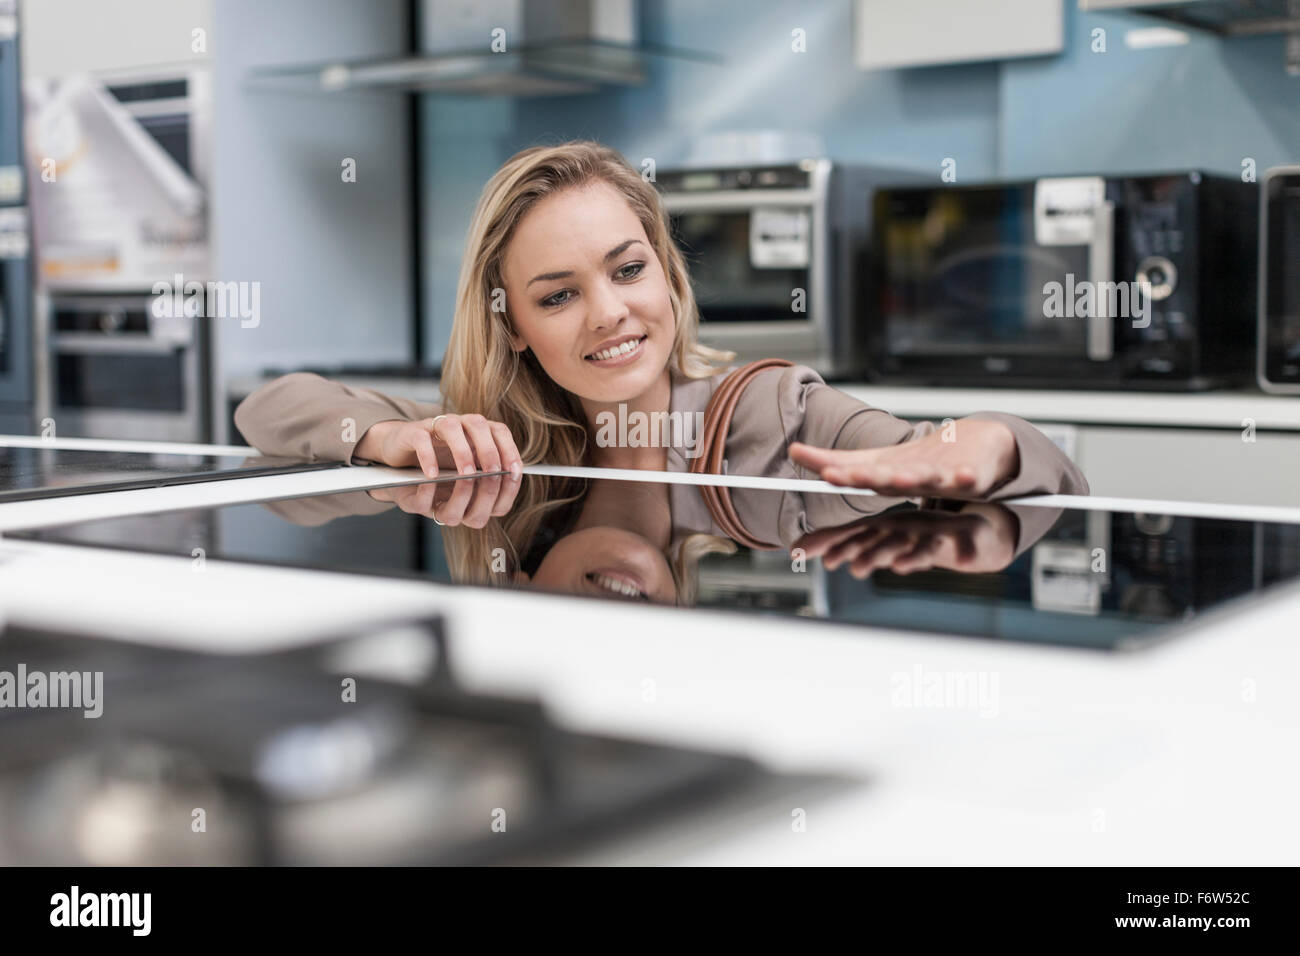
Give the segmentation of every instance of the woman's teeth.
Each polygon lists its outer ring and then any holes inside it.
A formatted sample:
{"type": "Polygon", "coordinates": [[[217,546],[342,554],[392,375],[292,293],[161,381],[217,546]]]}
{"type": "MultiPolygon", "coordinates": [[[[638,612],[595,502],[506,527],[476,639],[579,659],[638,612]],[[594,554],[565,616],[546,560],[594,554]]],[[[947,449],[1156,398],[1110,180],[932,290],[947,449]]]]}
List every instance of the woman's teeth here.
{"type": "Polygon", "coordinates": [[[641,591],[630,584],[620,581],[597,572],[594,572],[586,576],[595,584],[610,591],[624,596],[636,598],[642,597],[641,591]]]}
{"type": "Polygon", "coordinates": [[[637,349],[645,339],[645,336],[625,342],[619,346],[599,351],[591,354],[587,356],[588,359],[598,361],[606,360],[623,356],[637,349]]]}

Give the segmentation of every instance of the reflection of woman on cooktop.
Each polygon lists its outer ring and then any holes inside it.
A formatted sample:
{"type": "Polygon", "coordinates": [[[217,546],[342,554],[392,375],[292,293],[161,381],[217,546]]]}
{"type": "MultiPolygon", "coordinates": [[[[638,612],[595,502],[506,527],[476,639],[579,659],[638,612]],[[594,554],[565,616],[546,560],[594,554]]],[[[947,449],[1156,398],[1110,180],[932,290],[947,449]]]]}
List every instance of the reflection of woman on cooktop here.
{"type": "MultiPolygon", "coordinates": [[[[511,512],[478,528],[462,523],[479,498],[483,508],[502,498],[501,481],[485,477],[374,489],[321,497],[270,502],[264,506],[296,523],[314,525],[345,515],[376,513],[393,507],[424,517],[443,514],[441,538],[453,580],[658,603],[695,604],[698,561],[709,553],[735,553],[736,542],[714,533],[710,515],[695,507],[694,488],[649,481],[559,479],[531,476],[526,493],[513,499],[511,512]]],[[[953,503],[957,511],[899,507],[864,517],[850,497],[830,494],[802,495],[793,491],[743,490],[738,494],[756,499],[741,506],[746,512],[799,514],[803,525],[812,513],[819,523],[806,533],[783,535],[761,547],[785,550],[802,549],[804,558],[862,579],[882,568],[902,575],[937,568],[974,573],[1002,570],[1053,525],[1061,510],[973,501],[953,503]]],[[[876,496],[878,507],[903,502],[876,496]]],[[[753,528],[741,532],[755,546],[753,528]]]]}
{"type": "MultiPolygon", "coordinates": [[[[695,604],[698,561],[710,553],[735,553],[737,542],[717,532],[694,487],[647,481],[579,481],[535,513],[535,521],[513,522],[510,515],[491,519],[484,529],[449,524],[441,530],[444,548],[453,579],[662,603],[695,604]],[[514,565],[503,560],[508,553],[520,556],[514,565]]],[[[797,553],[863,580],[878,569],[905,575],[938,567],[969,574],[1001,571],[1037,541],[1059,518],[1061,509],[971,501],[951,503],[954,510],[915,509],[896,498],[874,497],[875,513],[864,514],[852,497],[744,488],[737,492],[740,512],[799,516],[784,532],[769,523],[757,530],[777,530],[769,542],[742,525],[738,530],[745,546],[797,553]]],[[[419,485],[372,489],[368,497],[395,503],[405,511],[428,516],[454,494],[453,483],[469,500],[475,492],[491,498],[500,494],[482,478],[421,486],[435,493],[430,507],[419,485]]],[[[451,505],[443,510],[452,523],[460,506],[451,505]]]]}
{"type": "MultiPolygon", "coordinates": [[[[440,469],[517,471],[523,462],[686,471],[699,454],[697,420],[728,375],[731,356],[696,342],[698,316],[684,260],[672,240],[659,195],[618,153],[595,143],[576,142],[525,150],[508,161],[485,185],[467,235],[453,327],[440,383],[444,406],[399,399],[299,372],[276,379],[251,394],[236,410],[236,423],[245,437],[266,454],[420,467],[432,476],[440,469]],[[659,441],[655,425],[674,413],[681,424],[672,441],[659,441]]],[[[788,365],[760,370],[741,392],[721,440],[719,467],[732,474],[823,479],[899,497],[981,499],[1039,493],[1088,493],[1084,476],[1043,434],[1016,416],[978,412],[940,429],[929,423],[914,425],[838,392],[808,368],[788,365]]],[[[464,522],[481,527],[491,515],[475,513],[464,522]]],[[[507,480],[497,514],[510,509],[507,480]]]]}

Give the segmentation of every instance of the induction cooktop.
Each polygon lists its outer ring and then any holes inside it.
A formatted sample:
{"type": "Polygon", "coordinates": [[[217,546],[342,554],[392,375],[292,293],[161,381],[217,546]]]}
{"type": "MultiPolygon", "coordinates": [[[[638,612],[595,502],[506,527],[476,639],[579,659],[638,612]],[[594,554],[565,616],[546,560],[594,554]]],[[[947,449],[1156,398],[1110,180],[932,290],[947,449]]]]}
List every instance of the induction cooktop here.
{"type": "Polygon", "coordinates": [[[416,578],[469,587],[518,589],[610,601],[795,617],[834,623],[1113,651],[1137,648],[1169,636],[1205,612],[1300,578],[1300,524],[1020,505],[946,503],[943,509],[922,509],[910,502],[821,491],[730,490],[746,541],[725,537],[711,521],[698,487],[689,484],[528,475],[514,483],[505,478],[448,479],[412,485],[89,521],[18,534],[31,539],[191,556],[198,547],[209,558],[416,578]]]}
{"type": "Polygon", "coordinates": [[[339,462],[312,462],[284,458],[89,450],[0,446],[0,502],[47,498],[104,491],[130,490],[238,477],[247,477],[342,467],[339,462]]]}

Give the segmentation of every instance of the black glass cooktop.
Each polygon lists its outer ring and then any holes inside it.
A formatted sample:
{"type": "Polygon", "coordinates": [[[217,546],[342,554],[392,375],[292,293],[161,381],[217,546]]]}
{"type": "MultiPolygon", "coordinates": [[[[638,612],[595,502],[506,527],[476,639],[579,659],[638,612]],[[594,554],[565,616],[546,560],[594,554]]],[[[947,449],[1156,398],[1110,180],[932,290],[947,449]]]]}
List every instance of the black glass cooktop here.
{"type": "Polygon", "coordinates": [[[257,457],[151,453],[0,446],[0,502],[46,498],[102,491],[128,490],[219,479],[341,467],[338,462],[305,462],[300,460],[257,457]]]}
{"type": "Polygon", "coordinates": [[[418,485],[92,521],[25,533],[20,537],[189,555],[201,547],[207,557],[389,575],[410,575],[446,583],[573,594],[592,599],[718,609],[1010,641],[1114,650],[1137,647],[1168,636],[1206,611],[1300,577],[1300,525],[1177,516],[971,503],[922,510],[910,502],[833,493],[731,489],[740,524],[728,538],[714,525],[698,486],[658,482],[525,476],[442,480],[418,485]]]}

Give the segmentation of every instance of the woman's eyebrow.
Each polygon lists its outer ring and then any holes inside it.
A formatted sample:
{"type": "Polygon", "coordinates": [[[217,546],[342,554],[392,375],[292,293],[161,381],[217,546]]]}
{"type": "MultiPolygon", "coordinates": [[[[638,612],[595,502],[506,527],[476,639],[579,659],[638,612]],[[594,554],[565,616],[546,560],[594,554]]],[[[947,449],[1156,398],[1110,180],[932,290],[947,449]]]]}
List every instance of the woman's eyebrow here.
{"type": "MultiPolygon", "coordinates": [[[[526,288],[536,282],[567,278],[573,275],[572,269],[563,271],[553,272],[536,275],[526,284],[526,288]]],[[[640,244],[640,240],[633,238],[624,241],[605,254],[604,261],[608,262],[616,258],[634,244],[640,244]]]]}

